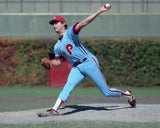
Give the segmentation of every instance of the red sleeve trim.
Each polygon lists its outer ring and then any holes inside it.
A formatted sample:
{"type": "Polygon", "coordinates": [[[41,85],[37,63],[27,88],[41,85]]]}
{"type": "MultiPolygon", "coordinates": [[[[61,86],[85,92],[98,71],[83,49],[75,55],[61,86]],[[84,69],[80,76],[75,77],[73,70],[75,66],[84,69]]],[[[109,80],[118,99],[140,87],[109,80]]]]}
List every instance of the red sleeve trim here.
{"type": "Polygon", "coordinates": [[[53,59],[60,59],[60,57],[56,57],[53,59]]]}
{"type": "Polygon", "coordinates": [[[80,22],[77,22],[73,27],[73,31],[76,35],[77,34],[81,31],[79,30],[75,30],[76,25],[80,22]]]}

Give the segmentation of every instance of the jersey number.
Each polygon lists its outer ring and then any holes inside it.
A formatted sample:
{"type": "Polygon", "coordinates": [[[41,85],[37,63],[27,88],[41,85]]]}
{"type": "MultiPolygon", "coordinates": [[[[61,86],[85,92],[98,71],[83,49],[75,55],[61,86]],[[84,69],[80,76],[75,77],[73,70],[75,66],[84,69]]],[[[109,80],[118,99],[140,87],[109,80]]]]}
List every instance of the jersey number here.
{"type": "Polygon", "coordinates": [[[72,55],[71,49],[72,50],[73,49],[73,45],[69,44],[67,44],[66,47],[67,50],[70,55],[72,55]]]}

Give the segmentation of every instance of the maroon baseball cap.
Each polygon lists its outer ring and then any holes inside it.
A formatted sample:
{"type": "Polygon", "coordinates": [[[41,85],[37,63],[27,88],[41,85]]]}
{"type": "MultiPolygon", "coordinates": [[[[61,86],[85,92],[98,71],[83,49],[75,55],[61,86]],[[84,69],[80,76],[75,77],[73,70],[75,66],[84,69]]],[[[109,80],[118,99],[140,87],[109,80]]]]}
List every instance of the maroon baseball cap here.
{"type": "Polygon", "coordinates": [[[55,22],[62,22],[66,23],[65,19],[63,17],[59,16],[55,16],[52,21],[51,19],[49,22],[49,24],[53,25],[55,22]]]}

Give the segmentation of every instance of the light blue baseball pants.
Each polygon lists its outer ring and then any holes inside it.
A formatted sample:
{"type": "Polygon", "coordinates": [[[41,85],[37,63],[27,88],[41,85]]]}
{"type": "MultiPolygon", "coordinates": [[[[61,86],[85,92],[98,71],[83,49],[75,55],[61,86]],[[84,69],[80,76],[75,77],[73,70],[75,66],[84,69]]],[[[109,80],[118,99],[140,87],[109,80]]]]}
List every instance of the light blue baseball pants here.
{"type": "Polygon", "coordinates": [[[88,77],[94,82],[103,94],[104,96],[109,97],[120,97],[122,95],[122,91],[115,88],[109,88],[108,85],[107,85],[102,73],[101,73],[99,64],[97,58],[93,55],[92,54],[87,56],[87,60],[78,65],[75,65],[73,66],[69,75],[66,83],[58,98],[66,102],[74,88],[85,78],[88,77]]]}

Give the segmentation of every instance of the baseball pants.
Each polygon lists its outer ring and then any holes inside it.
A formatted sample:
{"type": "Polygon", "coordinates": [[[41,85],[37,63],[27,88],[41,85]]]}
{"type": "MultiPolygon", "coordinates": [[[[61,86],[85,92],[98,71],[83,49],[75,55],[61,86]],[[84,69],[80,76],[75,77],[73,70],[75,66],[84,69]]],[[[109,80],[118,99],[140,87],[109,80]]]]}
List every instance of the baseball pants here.
{"type": "Polygon", "coordinates": [[[92,54],[87,56],[87,60],[78,65],[74,65],[71,70],[66,83],[58,98],[66,102],[74,88],[85,78],[88,77],[95,83],[104,96],[109,97],[120,97],[122,95],[122,91],[115,88],[109,88],[106,82],[102,73],[101,73],[99,64],[97,58],[93,55],[92,54]]]}

